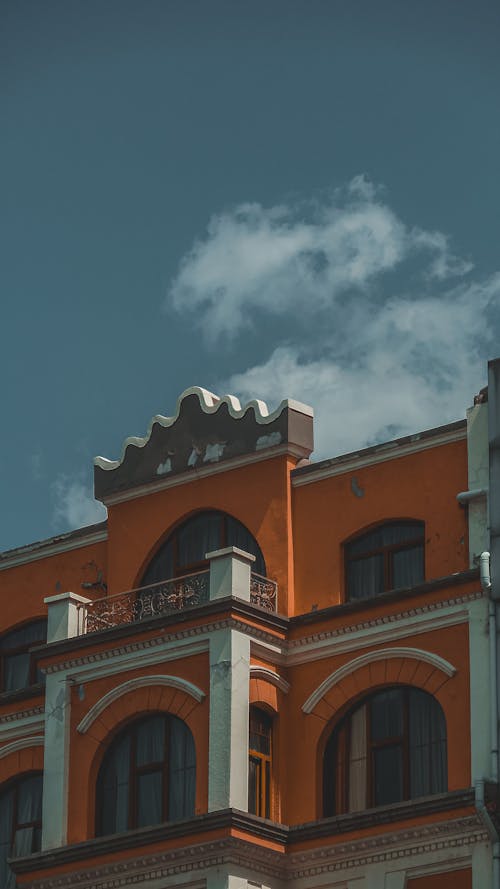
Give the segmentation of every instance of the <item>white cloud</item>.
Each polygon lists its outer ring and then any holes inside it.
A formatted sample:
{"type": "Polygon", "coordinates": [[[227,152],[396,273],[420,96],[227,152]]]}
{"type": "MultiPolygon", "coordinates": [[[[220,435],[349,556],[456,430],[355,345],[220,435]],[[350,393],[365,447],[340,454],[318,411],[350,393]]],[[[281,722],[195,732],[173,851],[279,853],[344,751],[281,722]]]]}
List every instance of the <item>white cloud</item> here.
{"type": "Polygon", "coordinates": [[[491,357],[500,322],[500,273],[482,281],[471,278],[472,263],[453,254],[447,234],[406,225],[389,206],[381,190],[360,175],[341,190],[330,193],[320,202],[263,208],[260,204],[246,204],[211,218],[206,236],[185,256],[169,292],[168,305],[193,317],[206,334],[209,344],[223,337],[233,340],[255,327],[253,340],[259,360],[248,369],[232,368],[219,385],[245,399],[264,398],[274,407],[286,395],[307,402],[315,408],[316,457],[330,456],[462,418],[474,395],[485,382],[487,357],[491,357]]]}
{"type": "Polygon", "coordinates": [[[440,233],[408,228],[379,196],[377,189],[365,178],[357,176],[344,189],[333,192],[322,202],[265,208],[259,204],[245,204],[211,218],[205,239],[197,241],[182,262],[168,294],[167,305],[182,313],[194,313],[210,343],[223,336],[234,336],[243,328],[251,326],[255,308],[274,316],[307,308],[308,312],[334,308],[340,296],[364,293],[382,273],[391,271],[411,256],[423,254],[427,259],[426,275],[439,279],[465,274],[472,266],[452,256],[447,237],[440,233]]]}
{"type": "Polygon", "coordinates": [[[311,404],[315,410],[315,455],[318,459],[355,450],[374,443],[436,426],[465,416],[465,410],[485,380],[487,350],[493,335],[488,316],[489,307],[500,303],[500,274],[483,284],[451,291],[439,298],[428,298],[420,300],[394,299],[385,303],[367,325],[350,326],[348,347],[341,353],[325,348],[321,357],[316,357],[313,343],[304,343],[276,347],[268,360],[224,381],[223,386],[247,400],[257,396],[268,400],[273,407],[285,394],[311,404]]]}
{"type": "Polygon", "coordinates": [[[58,525],[62,522],[68,529],[73,529],[103,521],[107,515],[106,508],[99,502],[94,499],[90,490],[81,477],[70,477],[66,475],[60,475],[52,485],[52,493],[54,501],[53,518],[54,523],[58,525]]]}

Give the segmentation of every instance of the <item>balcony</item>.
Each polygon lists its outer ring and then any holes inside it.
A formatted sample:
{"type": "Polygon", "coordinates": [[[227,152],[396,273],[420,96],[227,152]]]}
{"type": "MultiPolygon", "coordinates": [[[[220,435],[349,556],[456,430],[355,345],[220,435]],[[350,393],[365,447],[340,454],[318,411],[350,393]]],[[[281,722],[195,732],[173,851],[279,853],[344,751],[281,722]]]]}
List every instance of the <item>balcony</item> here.
{"type": "MultiPolygon", "coordinates": [[[[194,608],[206,604],[212,599],[210,570],[204,570],[199,572],[163,581],[149,586],[136,589],[92,601],[78,603],[77,608],[78,616],[77,621],[78,635],[88,634],[127,624],[132,624],[153,617],[161,617],[194,608]]],[[[251,572],[249,602],[269,612],[275,612],[277,608],[277,585],[273,580],[251,572]]]]}

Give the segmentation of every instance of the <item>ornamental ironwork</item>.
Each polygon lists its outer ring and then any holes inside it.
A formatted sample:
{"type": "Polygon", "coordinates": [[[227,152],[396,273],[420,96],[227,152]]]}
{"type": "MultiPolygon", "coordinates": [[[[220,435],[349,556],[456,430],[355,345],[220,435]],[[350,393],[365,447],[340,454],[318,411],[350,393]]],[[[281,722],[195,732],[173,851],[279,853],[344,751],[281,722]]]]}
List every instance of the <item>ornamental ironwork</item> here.
{"type": "Polygon", "coordinates": [[[250,599],[251,603],[274,613],[277,609],[277,584],[273,581],[252,572],[250,584],[250,599]]]}
{"type": "Polygon", "coordinates": [[[125,624],[129,624],[150,618],[165,615],[204,604],[209,601],[209,570],[160,582],[149,586],[93,601],[84,606],[85,615],[80,624],[83,632],[91,633],[125,624]]]}

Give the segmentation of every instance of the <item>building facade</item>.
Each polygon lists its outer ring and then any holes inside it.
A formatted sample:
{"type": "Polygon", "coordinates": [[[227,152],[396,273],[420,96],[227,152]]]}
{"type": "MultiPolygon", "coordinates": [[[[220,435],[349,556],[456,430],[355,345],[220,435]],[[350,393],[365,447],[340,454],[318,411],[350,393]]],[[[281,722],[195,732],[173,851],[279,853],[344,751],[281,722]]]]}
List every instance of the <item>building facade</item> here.
{"type": "Polygon", "coordinates": [[[95,460],[95,495],[108,507],[108,521],[0,555],[0,885],[6,889],[107,889],[132,886],[175,889],[498,889],[500,847],[497,833],[498,737],[496,599],[500,509],[495,492],[500,486],[500,362],[491,362],[489,385],[462,421],[354,453],[312,463],[313,413],[306,405],[286,400],[270,415],[262,401],[247,405],[194,388],[181,395],[174,417],[155,417],[145,439],[127,438],[120,460],[95,460]]]}

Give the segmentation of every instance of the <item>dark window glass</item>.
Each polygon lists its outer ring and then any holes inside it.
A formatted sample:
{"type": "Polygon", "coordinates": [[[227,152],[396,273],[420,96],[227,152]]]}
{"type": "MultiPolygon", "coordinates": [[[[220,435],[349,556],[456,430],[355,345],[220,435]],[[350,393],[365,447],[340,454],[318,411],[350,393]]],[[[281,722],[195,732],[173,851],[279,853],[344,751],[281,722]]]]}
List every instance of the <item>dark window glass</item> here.
{"type": "Polygon", "coordinates": [[[126,728],[111,745],[105,756],[98,775],[97,834],[104,835],[193,816],[195,807],[195,784],[196,770],[194,740],[188,726],[175,716],[159,715],[136,722],[126,728]]]}
{"type": "Polygon", "coordinates": [[[0,886],[4,889],[13,889],[16,884],[14,875],[7,864],[7,858],[20,857],[39,851],[41,847],[42,791],[42,775],[37,773],[18,778],[15,782],[10,783],[4,791],[0,791],[0,886]]]}
{"type": "Polygon", "coordinates": [[[44,683],[44,675],[36,667],[34,659],[30,653],[30,648],[46,642],[47,634],[47,619],[41,619],[24,625],[7,633],[0,638],[0,691],[14,691],[26,688],[36,683],[44,683]]]}
{"type": "Polygon", "coordinates": [[[387,523],[359,536],[345,545],[346,588],[347,598],[351,600],[362,599],[378,595],[388,590],[411,587],[424,581],[424,524],[420,522],[407,522],[387,523]]]}
{"type": "Polygon", "coordinates": [[[271,799],[272,743],[272,719],[268,714],[256,707],[250,707],[249,730],[249,812],[265,818],[270,818],[271,799]]]}
{"type": "Polygon", "coordinates": [[[256,540],[242,524],[232,517],[220,511],[204,511],[191,517],[174,531],[152,559],[141,581],[141,586],[147,586],[174,577],[200,570],[207,566],[206,553],[228,546],[235,546],[257,556],[253,568],[256,573],[266,576],[265,564],[261,550],[256,540]]]}
{"type": "Polygon", "coordinates": [[[447,790],[447,768],[446,729],[444,715],[439,703],[429,694],[420,690],[406,687],[398,687],[377,692],[351,710],[331,734],[326,745],[323,762],[323,816],[359,811],[371,806],[379,806],[441,792],[447,790]]]}

